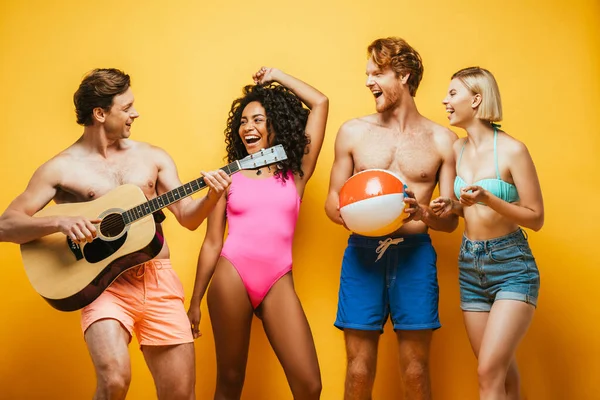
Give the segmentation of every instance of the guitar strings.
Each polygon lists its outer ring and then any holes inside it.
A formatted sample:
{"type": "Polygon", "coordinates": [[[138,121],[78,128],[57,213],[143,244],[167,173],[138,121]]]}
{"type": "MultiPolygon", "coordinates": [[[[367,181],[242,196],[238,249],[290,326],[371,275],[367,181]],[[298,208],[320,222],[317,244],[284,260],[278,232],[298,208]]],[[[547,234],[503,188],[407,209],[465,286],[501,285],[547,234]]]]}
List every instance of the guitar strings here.
{"type": "MultiPolygon", "coordinates": [[[[146,202],[132,208],[122,213],[118,213],[122,219],[108,223],[102,227],[105,230],[110,230],[123,225],[125,227],[130,224],[148,216],[155,212],[167,207],[170,205],[203,189],[207,186],[202,177],[174,189],[146,202]],[[179,189],[183,187],[185,193],[185,186],[188,185],[192,188],[192,183],[197,181],[198,189],[188,194],[186,192],[185,196],[181,196],[168,204],[161,207],[140,217],[136,216],[132,210],[142,205],[150,203],[157,198],[165,196],[168,202],[168,194],[178,192],[179,189]],[[128,223],[125,223],[125,213],[132,212],[135,218],[128,223]]],[[[245,167],[237,168],[236,161],[222,168],[230,177],[234,173],[243,169],[245,167]]],[[[97,225],[99,229],[102,225],[102,222],[97,225]]],[[[277,168],[281,168],[278,164],[277,168]]]]}
{"type": "MultiPolygon", "coordinates": [[[[117,213],[121,216],[121,220],[112,221],[101,227],[105,230],[110,230],[122,225],[126,226],[141,219],[146,217],[154,212],[158,211],[166,207],[205,188],[207,185],[204,181],[200,182],[203,178],[202,177],[187,183],[181,186],[134,207],[121,213],[117,213]],[[168,196],[169,193],[174,193],[177,192],[180,197],[176,199],[175,195],[171,195],[175,200],[166,204],[163,200],[163,206],[140,217],[137,216],[132,210],[140,206],[149,207],[148,205],[154,200],[160,197],[166,198],[167,202],[169,201],[168,196]],[[187,184],[193,190],[190,194],[186,193],[184,197],[178,192],[180,188],[185,187],[187,184]],[[133,213],[135,218],[128,223],[125,223],[125,214],[129,212],[133,213]],[[197,182],[198,189],[194,190],[192,184],[196,180],[197,182]]],[[[102,224],[103,223],[98,223],[98,229],[102,224]]],[[[226,168],[230,170],[228,165],[226,168]]],[[[229,172],[230,176],[233,173],[229,172]]],[[[114,215],[113,213],[108,215],[114,215]]]]}

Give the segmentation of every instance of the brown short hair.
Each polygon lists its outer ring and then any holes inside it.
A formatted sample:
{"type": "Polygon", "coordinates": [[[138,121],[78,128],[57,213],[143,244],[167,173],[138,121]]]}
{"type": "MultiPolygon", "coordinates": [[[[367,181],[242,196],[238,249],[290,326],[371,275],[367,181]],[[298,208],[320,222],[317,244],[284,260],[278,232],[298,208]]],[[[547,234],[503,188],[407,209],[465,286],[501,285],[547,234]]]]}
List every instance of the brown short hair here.
{"type": "Polygon", "coordinates": [[[381,68],[385,68],[389,66],[398,76],[410,73],[408,81],[410,94],[414,97],[422,78],[424,69],[421,57],[418,52],[403,39],[396,37],[389,37],[375,40],[369,46],[367,50],[368,56],[372,58],[376,65],[381,68]]]}
{"type": "Polygon", "coordinates": [[[469,67],[460,70],[454,74],[451,79],[459,79],[465,86],[469,90],[474,94],[480,94],[482,98],[481,103],[478,107],[476,117],[483,120],[493,122],[501,121],[503,117],[501,98],[499,88],[495,79],[492,73],[485,69],[480,67],[469,67]]]}
{"type": "Polygon", "coordinates": [[[130,77],[122,71],[110,68],[112,69],[94,69],[85,76],[80,85],[73,98],[77,117],[77,123],[86,126],[92,125],[93,121],[92,117],[94,108],[100,107],[106,110],[110,109],[114,97],[125,92],[130,86],[130,77]]]}

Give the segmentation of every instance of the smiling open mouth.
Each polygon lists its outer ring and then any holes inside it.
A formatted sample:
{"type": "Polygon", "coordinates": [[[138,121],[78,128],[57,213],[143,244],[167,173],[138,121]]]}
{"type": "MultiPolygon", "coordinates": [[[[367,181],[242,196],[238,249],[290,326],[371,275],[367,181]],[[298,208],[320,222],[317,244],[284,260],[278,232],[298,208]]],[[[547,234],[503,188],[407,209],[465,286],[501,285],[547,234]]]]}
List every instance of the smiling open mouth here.
{"type": "Polygon", "coordinates": [[[259,141],[260,139],[260,137],[259,136],[249,135],[251,136],[246,136],[245,139],[246,143],[251,144],[253,144],[259,141]]]}

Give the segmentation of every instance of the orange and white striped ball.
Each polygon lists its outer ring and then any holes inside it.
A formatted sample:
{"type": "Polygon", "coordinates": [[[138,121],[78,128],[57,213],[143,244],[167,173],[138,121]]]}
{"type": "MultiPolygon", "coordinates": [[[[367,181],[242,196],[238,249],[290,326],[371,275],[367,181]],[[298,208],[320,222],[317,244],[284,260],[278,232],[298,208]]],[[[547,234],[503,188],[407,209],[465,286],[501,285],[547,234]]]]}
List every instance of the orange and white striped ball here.
{"type": "Polygon", "coordinates": [[[340,213],[347,227],[353,232],[361,235],[374,237],[387,235],[394,232],[402,226],[402,220],[408,216],[404,212],[406,205],[404,201],[404,185],[397,175],[389,171],[380,169],[368,169],[355,174],[345,182],[339,194],[340,213]]]}

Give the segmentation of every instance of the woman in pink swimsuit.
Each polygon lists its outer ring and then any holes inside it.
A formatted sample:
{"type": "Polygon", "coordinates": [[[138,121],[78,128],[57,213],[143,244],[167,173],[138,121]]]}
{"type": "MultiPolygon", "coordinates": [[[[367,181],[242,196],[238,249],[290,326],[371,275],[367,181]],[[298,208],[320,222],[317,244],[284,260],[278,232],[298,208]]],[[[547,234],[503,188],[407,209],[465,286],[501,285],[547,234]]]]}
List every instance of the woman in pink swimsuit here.
{"type": "Polygon", "coordinates": [[[188,314],[195,338],[199,336],[200,304],[212,277],[212,282],[208,291],[208,305],[215,341],[217,361],[217,379],[215,399],[239,399],[242,391],[248,354],[252,318],[254,313],[261,319],[268,338],[284,370],[295,399],[319,399],[321,390],[320,370],[310,327],[294,288],[292,273],[292,243],[301,200],[306,184],[313,173],[324,137],[328,112],[328,98],[311,86],[277,69],[262,67],[253,77],[255,84],[244,87],[243,97],[233,101],[225,133],[229,163],[273,145],[282,144],[289,158],[276,166],[240,172],[232,176],[232,183],[226,196],[221,199],[208,219],[207,231],[199,256],[195,285],[188,314]],[[223,240],[226,224],[228,228],[227,239],[223,240]]]}

